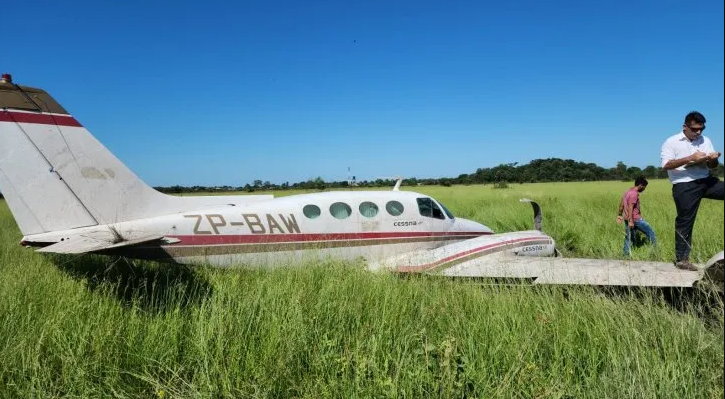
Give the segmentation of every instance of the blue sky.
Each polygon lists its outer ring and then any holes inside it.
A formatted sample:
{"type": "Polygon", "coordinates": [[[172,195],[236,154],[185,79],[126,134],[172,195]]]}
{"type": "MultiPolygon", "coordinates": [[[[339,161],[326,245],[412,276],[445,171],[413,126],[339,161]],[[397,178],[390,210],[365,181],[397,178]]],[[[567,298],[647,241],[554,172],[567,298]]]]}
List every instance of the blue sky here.
{"type": "Polygon", "coordinates": [[[718,151],[723,149],[723,1],[684,1],[587,2],[561,1],[458,2],[428,1],[346,1],[170,2],[30,1],[5,3],[0,33],[4,48],[0,69],[13,74],[15,83],[45,88],[118,157],[150,185],[243,185],[257,179],[290,183],[320,176],[327,180],[346,180],[349,166],[358,179],[373,179],[380,176],[451,177],[507,162],[525,163],[538,158],[561,157],[612,167],[619,161],[641,167],[659,163],[659,147],[666,137],[679,131],[685,113],[696,108],[708,117],[707,133],[718,151]]]}

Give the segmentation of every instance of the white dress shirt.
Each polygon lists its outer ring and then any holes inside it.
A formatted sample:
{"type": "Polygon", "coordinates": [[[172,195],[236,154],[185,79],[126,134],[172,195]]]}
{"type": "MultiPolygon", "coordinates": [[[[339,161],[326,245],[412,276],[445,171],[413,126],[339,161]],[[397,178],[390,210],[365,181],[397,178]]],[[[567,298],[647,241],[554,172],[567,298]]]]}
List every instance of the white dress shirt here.
{"type": "MultiPolygon", "coordinates": [[[[680,132],[668,138],[663,144],[661,150],[661,166],[663,167],[668,161],[687,157],[698,151],[708,154],[715,151],[712,143],[710,139],[702,135],[691,142],[681,130],[680,132]]],[[[691,181],[709,176],[709,170],[704,163],[689,166],[685,165],[667,171],[670,181],[674,184],[691,181]]]]}

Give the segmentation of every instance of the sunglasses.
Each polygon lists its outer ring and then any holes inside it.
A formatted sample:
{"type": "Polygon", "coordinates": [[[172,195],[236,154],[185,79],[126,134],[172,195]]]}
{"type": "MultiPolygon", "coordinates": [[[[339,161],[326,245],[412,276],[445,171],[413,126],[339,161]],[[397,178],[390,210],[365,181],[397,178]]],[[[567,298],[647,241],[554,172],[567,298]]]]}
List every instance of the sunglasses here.
{"type": "Polygon", "coordinates": [[[699,127],[686,126],[688,125],[685,126],[691,131],[696,132],[701,132],[705,130],[705,126],[699,127]]]}

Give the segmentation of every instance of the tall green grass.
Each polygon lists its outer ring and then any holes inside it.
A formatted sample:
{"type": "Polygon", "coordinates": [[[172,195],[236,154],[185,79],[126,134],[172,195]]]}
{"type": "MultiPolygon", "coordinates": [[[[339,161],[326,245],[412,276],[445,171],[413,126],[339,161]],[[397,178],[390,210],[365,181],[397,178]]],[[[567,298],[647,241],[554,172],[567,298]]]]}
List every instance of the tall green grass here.
{"type": "MultiPolygon", "coordinates": [[[[618,204],[623,193],[633,186],[633,182],[582,182],[569,183],[511,184],[507,189],[495,189],[491,186],[435,187],[407,188],[428,194],[441,201],[457,215],[484,223],[498,232],[533,228],[532,213],[528,204],[517,201],[524,197],[537,201],[543,209],[543,230],[555,239],[559,248],[567,257],[622,258],[624,226],[616,223],[618,204]]],[[[654,229],[657,236],[658,246],[654,249],[648,245],[642,245],[633,249],[631,259],[674,262],[675,221],[676,211],[671,192],[671,185],[668,180],[651,180],[647,188],[640,196],[642,215],[654,229]]],[[[691,257],[692,262],[704,262],[723,249],[725,225],[723,202],[705,199],[701,203],[694,227],[691,257]]]]}
{"type": "MultiPolygon", "coordinates": [[[[724,340],[723,305],[719,299],[706,310],[695,294],[681,297],[684,305],[673,306],[670,290],[601,290],[590,287],[560,287],[500,286],[420,276],[402,278],[387,274],[365,272],[362,264],[331,262],[271,270],[225,270],[110,259],[98,256],[42,256],[17,245],[20,235],[5,205],[0,203],[0,398],[62,397],[169,398],[283,397],[288,398],[420,397],[535,398],[723,398],[724,340]]],[[[560,242],[566,241],[569,256],[618,256],[621,251],[621,226],[615,223],[617,202],[627,183],[527,184],[497,191],[485,186],[418,188],[444,202],[456,214],[486,223],[497,231],[531,228],[530,206],[516,202],[523,196],[540,201],[544,210],[544,228],[560,242]]],[[[649,251],[647,245],[634,250],[637,258],[668,260],[671,254],[674,208],[664,182],[653,182],[642,197],[643,212],[661,238],[660,252],[649,251]]],[[[696,226],[694,253],[702,260],[723,247],[723,205],[703,203],[696,226]]]]}

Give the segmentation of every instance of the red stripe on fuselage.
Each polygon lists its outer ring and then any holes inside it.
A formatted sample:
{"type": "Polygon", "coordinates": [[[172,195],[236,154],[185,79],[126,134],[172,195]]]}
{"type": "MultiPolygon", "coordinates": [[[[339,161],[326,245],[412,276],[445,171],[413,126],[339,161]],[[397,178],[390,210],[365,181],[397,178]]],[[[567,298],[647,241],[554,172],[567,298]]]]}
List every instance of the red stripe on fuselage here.
{"type": "Polygon", "coordinates": [[[43,113],[32,113],[20,112],[2,111],[0,114],[0,122],[7,122],[28,123],[37,124],[54,125],[78,127],[82,127],[82,125],[70,115],[59,115],[43,113]]]}
{"type": "Polygon", "coordinates": [[[492,234],[488,232],[407,232],[403,233],[393,232],[372,232],[368,233],[334,233],[314,234],[310,233],[304,234],[257,234],[235,235],[218,235],[214,234],[206,235],[180,235],[166,236],[182,240],[177,244],[171,244],[175,246],[182,245],[209,245],[242,244],[269,243],[325,241],[380,239],[414,238],[423,237],[461,237],[461,239],[483,235],[492,234]]]}

